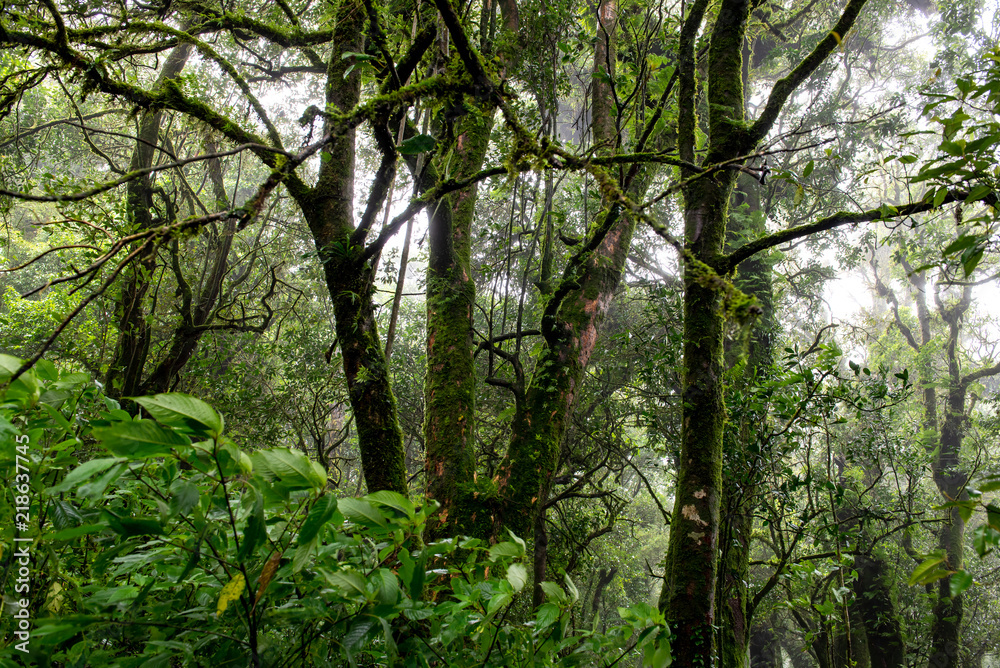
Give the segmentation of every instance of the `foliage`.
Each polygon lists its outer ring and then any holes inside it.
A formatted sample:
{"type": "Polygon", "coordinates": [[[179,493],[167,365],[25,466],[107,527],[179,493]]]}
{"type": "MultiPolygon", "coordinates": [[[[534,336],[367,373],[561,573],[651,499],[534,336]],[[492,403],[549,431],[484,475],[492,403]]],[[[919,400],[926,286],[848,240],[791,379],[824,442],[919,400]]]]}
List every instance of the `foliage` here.
{"type": "MultiPolygon", "coordinates": [[[[592,665],[629,654],[641,655],[643,665],[662,667],[670,663],[670,645],[663,615],[645,603],[618,609],[623,622],[604,633],[572,628],[570,621],[578,596],[573,581],[541,583],[548,599],[528,621],[511,618],[511,604],[528,584],[525,543],[517,537],[489,546],[476,539],[453,538],[425,545],[421,536],[434,504],[418,504],[390,491],[339,500],[327,492],[327,473],[300,451],[270,447],[247,454],[225,434],[225,419],[205,402],[177,393],[135,398],[149,418],[130,416],[83,374],[60,372],[44,361],[7,388],[0,416],[3,446],[0,468],[15,483],[4,496],[0,512],[13,516],[17,506],[26,506],[31,525],[17,531],[17,537],[30,539],[29,611],[32,624],[29,658],[40,665],[107,666],[343,665],[474,666],[592,665]]],[[[16,546],[10,525],[4,524],[4,591],[12,590],[16,546]]],[[[3,665],[15,665],[23,655],[11,644],[1,651],[3,665]]],[[[21,361],[3,355],[0,370],[8,379],[21,361]]],[[[16,620],[9,613],[2,619],[8,639],[16,620]]]]}

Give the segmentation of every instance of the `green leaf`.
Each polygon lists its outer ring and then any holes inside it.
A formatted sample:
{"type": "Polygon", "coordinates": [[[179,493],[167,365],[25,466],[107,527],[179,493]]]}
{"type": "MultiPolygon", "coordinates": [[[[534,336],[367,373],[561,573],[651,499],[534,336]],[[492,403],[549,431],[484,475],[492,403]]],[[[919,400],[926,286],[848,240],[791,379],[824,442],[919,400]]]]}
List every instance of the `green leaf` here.
{"type": "Polygon", "coordinates": [[[171,496],[169,505],[172,513],[176,516],[185,516],[198,504],[200,497],[200,492],[196,486],[189,482],[180,479],[174,481],[170,487],[171,496]]]}
{"type": "Polygon", "coordinates": [[[399,153],[405,155],[412,155],[433,150],[437,143],[436,139],[431,135],[427,134],[419,134],[403,141],[398,148],[399,153]]]}
{"type": "Polygon", "coordinates": [[[326,580],[333,586],[339,589],[347,596],[361,596],[367,598],[368,594],[364,578],[358,573],[354,571],[338,571],[331,573],[320,568],[320,571],[326,580]]]}
{"type": "Polygon", "coordinates": [[[933,199],[933,206],[936,208],[941,206],[948,194],[948,189],[942,185],[936,192],[933,199]]]}
{"type": "Polygon", "coordinates": [[[949,583],[950,593],[953,598],[959,595],[967,589],[973,584],[973,576],[968,572],[963,569],[958,571],[951,576],[949,583]]]}
{"type": "Polygon", "coordinates": [[[971,249],[971,252],[963,253],[962,262],[963,270],[966,278],[968,278],[974,271],[984,255],[984,251],[981,247],[975,249],[971,249]]]}
{"type": "Polygon", "coordinates": [[[315,539],[322,527],[329,522],[337,508],[337,499],[329,493],[320,497],[313,505],[306,519],[301,526],[297,540],[299,545],[310,542],[315,539]]]}
{"type": "Polygon", "coordinates": [[[67,502],[59,499],[54,499],[50,507],[53,526],[58,530],[64,529],[77,526],[81,524],[83,519],[79,512],[74,506],[67,502]]]}
{"type": "Polygon", "coordinates": [[[965,199],[965,203],[970,203],[984,199],[994,191],[992,187],[985,185],[978,185],[973,188],[965,199]]]}
{"type": "Polygon", "coordinates": [[[810,160],[804,168],[802,172],[802,178],[806,178],[813,172],[814,168],[814,161],[810,160]]]}
{"type": "Polygon", "coordinates": [[[267,480],[280,482],[284,488],[290,490],[313,489],[324,489],[327,481],[326,471],[317,463],[309,459],[307,455],[297,450],[293,451],[287,448],[275,448],[266,450],[259,450],[250,456],[255,471],[267,480]]]}
{"type": "Polygon", "coordinates": [[[560,608],[556,605],[552,603],[546,603],[538,608],[536,615],[536,628],[540,630],[549,626],[559,619],[561,612],[560,608]]]}
{"type": "Polygon", "coordinates": [[[500,591],[493,594],[487,606],[487,614],[492,615],[511,602],[512,598],[512,593],[505,591],[500,591]]]}
{"type": "Polygon", "coordinates": [[[76,487],[85,480],[96,474],[106,470],[115,464],[121,461],[119,458],[101,458],[88,461],[74,469],[63,479],[61,483],[47,490],[51,494],[56,494],[70,490],[76,487]]]}
{"type": "Polygon", "coordinates": [[[201,400],[186,394],[178,393],[166,393],[148,397],[137,397],[133,400],[147,410],[152,417],[162,424],[191,431],[195,433],[217,437],[221,435],[224,429],[224,419],[209,405],[201,400]]]}
{"type": "Polygon", "coordinates": [[[343,515],[354,523],[372,526],[385,526],[385,519],[381,513],[367,501],[361,499],[345,498],[338,501],[338,508],[343,515]]]}
{"type": "Polygon", "coordinates": [[[415,505],[403,495],[393,491],[383,490],[366,496],[365,498],[376,503],[395,509],[406,515],[408,518],[413,519],[415,514],[415,505]]]}
{"type": "Polygon", "coordinates": [[[974,246],[980,241],[980,237],[976,235],[961,235],[947,246],[945,248],[942,252],[945,256],[950,255],[974,246]]]}
{"type": "Polygon", "coordinates": [[[142,420],[135,422],[114,424],[108,427],[93,427],[93,433],[106,449],[119,456],[134,459],[139,459],[169,455],[178,447],[191,444],[187,437],[171,430],[167,430],[150,420],[142,420]]]}
{"type": "Polygon", "coordinates": [[[75,539],[85,535],[89,535],[101,532],[108,529],[108,526],[104,524],[89,524],[65,529],[45,536],[45,540],[50,541],[58,541],[75,539]]]}
{"type": "Polygon", "coordinates": [[[527,581],[527,572],[525,566],[519,562],[509,565],[506,578],[513,588],[515,592],[520,592],[524,587],[527,581]]]}
{"type": "Polygon", "coordinates": [[[398,599],[400,590],[399,583],[395,575],[390,570],[380,567],[374,580],[378,586],[378,596],[381,603],[387,605],[395,605],[398,599]]]}
{"type": "Polygon", "coordinates": [[[547,597],[563,604],[568,603],[568,598],[563,590],[555,583],[545,581],[547,582],[542,582],[540,586],[547,597]]]}
{"type": "Polygon", "coordinates": [[[908,582],[909,585],[921,585],[928,584],[946,576],[949,573],[938,566],[946,561],[946,553],[942,550],[938,550],[933,553],[923,562],[915,568],[908,582]]]}
{"type": "Polygon", "coordinates": [[[135,536],[158,535],[162,535],[164,532],[160,522],[154,519],[125,517],[116,514],[109,510],[104,510],[101,517],[107,522],[109,527],[116,533],[126,538],[135,536]]]}
{"type": "Polygon", "coordinates": [[[240,544],[240,549],[237,557],[240,561],[244,561],[254,555],[257,548],[265,543],[267,538],[265,519],[263,509],[263,495],[252,486],[249,492],[253,497],[251,512],[247,519],[247,523],[240,544]]]}
{"type": "Polygon", "coordinates": [[[518,558],[524,556],[524,551],[522,547],[511,541],[504,541],[496,544],[490,547],[489,551],[490,559],[495,560],[504,557],[511,557],[518,558]]]}

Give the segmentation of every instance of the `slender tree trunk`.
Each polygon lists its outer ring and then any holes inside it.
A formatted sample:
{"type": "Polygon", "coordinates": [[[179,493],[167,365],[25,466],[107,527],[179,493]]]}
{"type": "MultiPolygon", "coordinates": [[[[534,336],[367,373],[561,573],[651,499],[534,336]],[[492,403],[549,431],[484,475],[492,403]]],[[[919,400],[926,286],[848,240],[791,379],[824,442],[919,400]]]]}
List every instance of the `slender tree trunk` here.
{"type": "MultiPolygon", "coordinates": [[[[236,229],[237,219],[228,219],[220,234],[213,239],[209,250],[210,260],[207,276],[195,302],[191,289],[184,280],[179,266],[174,268],[183,293],[182,322],[175,328],[173,337],[167,353],[142,385],[142,394],[151,394],[169,391],[172,381],[194,354],[205,331],[204,326],[209,322],[222,291],[224,277],[229,266],[228,259],[236,229]]],[[[216,202],[216,208],[220,210],[230,207],[223,180],[221,162],[217,157],[207,160],[207,167],[216,202]]],[[[213,141],[206,143],[206,150],[213,154],[218,150],[213,141]]],[[[178,252],[175,248],[174,255],[176,263],[178,252]]]]}
{"type": "Polygon", "coordinates": [[[871,668],[902,668],[906,665],[906,647],[900,618],[896,608],[895,594],[884,562],[878,555],[857,555],[853,563],[858,575],[853,585],[855,593],[855,605],[862,619],[867,642],[871,668]]]}
{"type": "MultiPolygon", "coordinates": [[[[333,138],[324,150],[317,184],[309,193],[298,195],[324,269],[327,286],[332,300],[350,402],[356,425],[363,470],[368,491],[391,490],[405,494],[407,490],[404,446],[386,360],[375,317],[373,262],[363,258],[363,244],[351,243],[354,230],[355,129],[333,138]]],[[[364,52],[365,7],[360,0],[345,0],[338,6],[327,79],[326,101],[329,106],[341,110],[353,109],[360,100],[361,77],[358,67],[347,73],[352,61],[341,57],[342,52],[364,52]]],[[[392,169],[378,175],[372,189],[386,192],[394,174],[392,169]]]]}
{"type": "MultiPolygon", "coordinates": [[[[116,307],[118,321],[119,337],[114,358],[110,364],[107,379],[108,390],[113,396],[122,397],[134,396],[141,393],[142,374],[149,351],[150,341],[150,326],[147,319],[146,302],[156,264],[155,245],[150,243],[143,248],[131,264],[116,307]]],[[[135,231],[147,230],[155,226],[152,175],[146,174],[129,181],[126,188],[127,215],[135,231]]],[[[130,171],[150,168],[155,160],[164,111],[145,111],[140,120],[136,146],[130,164],[130,171]]],[[[176,78],[184,68],[192,48],[190,44],[180,44],[170,52],[152,89],[157,90],[166,82],[176,78]]]]}
{"type": "MultiPolygon", "coordinates": [[[[542,333],[546,344],[525,394],[524,403],[517,406],[510,445],[499,475],[499,506],[494,519],[494,533],[504,526],[521,535],[527,535],[533,519],[548,495],[561,444],[586,367],[594,350],[599,330],[621,277],[634,231],[634,221],[613,205],[604,208],[595,221],[581,251],[571,259],[558,286],[547,303],[542,320],[542,333]]],[[[611,153],[618,142],[610,85],[596,76],[592,82],[592,130],[594,141],[604,154],[611,153]]],[[[617,57],[614,37],[617,21],[617,0],[603,0],[598,8],[599,24],[594,54],[594,71],[613,76],[617,57]]]]}

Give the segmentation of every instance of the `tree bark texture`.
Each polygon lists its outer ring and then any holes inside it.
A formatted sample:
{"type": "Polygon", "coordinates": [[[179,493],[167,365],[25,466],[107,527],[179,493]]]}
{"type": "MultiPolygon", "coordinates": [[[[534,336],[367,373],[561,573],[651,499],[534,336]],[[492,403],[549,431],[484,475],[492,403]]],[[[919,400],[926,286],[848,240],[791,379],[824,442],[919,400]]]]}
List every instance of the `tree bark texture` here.
{"type": "MultiPolygon", "coordinates": [[[[488,532],[488,512],[479,500],[478,486],[474,484],[476,468],[474,440],[476,379],[474,363],[473,318],[475,287],[471,267],[471,237],[477,197],[477,186],[473,185],[436,203],[429,214],[427,296],[427,366],[425,382],[425,437],[427,484],[427,495],[440,503],[442,507],[431,529],[431,535],[483,534],[488,532]]],[[[472,112],[465,116],[453,146],[451,163],[458,178],[467,177],[480,169],[484,160],[493,123],[492,107],[488,113],[472,112]]]]}
{"type": "MultiPolygon", "coordinates": [[[[363,257],[363,245],[351,242],[354,231],[355,132],[354,128],[333,137],[324,149],[318,179],[312,190],[298,196],[322,263],[335,314],[337,339],[341,350],[350,403],[357,430],[363,472],[368,492],[390,490],[405,494],[407,490],[404,444],[384,351],[377,328],[373,298],[373,263],[363,257]]],[[[358,67],[347,73],[352,60],[341,58],[342,52],[364,52],[365,8],[360,0],[344,0],[337,9],[334,43],[327,74],[326,102],[329,107],[348,111],[360,102],[361,75],[358,67]]],[[[388,174],[378,174],[373,189],[387,189],[394,173],[391,169],[388,174]]]]}

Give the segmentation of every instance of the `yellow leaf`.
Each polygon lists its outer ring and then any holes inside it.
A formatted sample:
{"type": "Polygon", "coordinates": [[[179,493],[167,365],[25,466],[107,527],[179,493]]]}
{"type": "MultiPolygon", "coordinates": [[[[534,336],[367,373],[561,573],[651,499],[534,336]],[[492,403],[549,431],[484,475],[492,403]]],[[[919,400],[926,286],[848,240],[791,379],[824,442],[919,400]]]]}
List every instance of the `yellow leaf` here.
{"type": "Polygon", "coordinates": [[[835,31],[831,31],[831,34],[839,46],[842,45],[842,39],[840,35],[840,34],[835,31]]]}
{"type": "Polygon", "coordinates": [[[242,573],[236,573],[232,580],[224,586],[220,594],[217,607],[217,616],[221,616],[225,611],[231,601],[237,600],[241,595],[245,588],[245,579],[242,573]]]}

